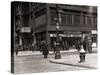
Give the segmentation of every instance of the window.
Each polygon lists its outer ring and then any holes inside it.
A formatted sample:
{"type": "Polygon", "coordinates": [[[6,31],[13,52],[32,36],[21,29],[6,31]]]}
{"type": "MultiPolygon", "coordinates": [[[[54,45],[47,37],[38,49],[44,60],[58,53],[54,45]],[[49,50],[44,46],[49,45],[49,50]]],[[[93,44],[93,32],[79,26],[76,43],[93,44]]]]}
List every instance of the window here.
{"type": "Polygon", "coordinates": [[[67,24],[72,24],[72,14],[68,14],[67,17],[67,24]]]}
{"type": "Polygon", "coordinates": [[[62,24],[66,24],[66,14],[61,14],[61,22],[62,24]]]}
{"type": "Polygon", "coordinates": [[[97,25],[97,17],[93,17],[93,24],[96,25],[97,25]]]}
{"type": "Polygon", "coordinates": [[[86,16],[83,16],[83,24],[86,24],[86,16]]]}
{"type": "Polygon", "coordinates": [[[41,10],[39,10],[39,11],[35,13],[35,18],[39,17],[44,14],[46,14],[46,9],[45,8],[41,10]]]}
{"type": "Polygon", "coordinates": [[[74,15],[74,24],[80,24],[80,15],[74,15]]]}
{"type": "Polygon", "coordinates": [[[57,18],[57,14],[52,12],[51,15],[51,23],[54,24],[56,23],[57,18]]]}
{"type": "Polygon", "coordinates": [[[37,26],[41,25],[46,24],[46,15],[41,15],[40,17],[36,18],[36,26],[37,26]]]}
{"type": "Polygon", "coordinates": [[[92,16],[87,16],[87,24],[92,24],[92,16]]]}

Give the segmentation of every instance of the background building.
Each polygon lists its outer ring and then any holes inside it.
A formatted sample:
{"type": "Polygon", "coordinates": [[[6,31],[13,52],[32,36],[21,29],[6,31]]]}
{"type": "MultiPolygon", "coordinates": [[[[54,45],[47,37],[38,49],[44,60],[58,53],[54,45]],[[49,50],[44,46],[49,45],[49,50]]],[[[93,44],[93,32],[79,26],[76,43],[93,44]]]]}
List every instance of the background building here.
{"type": "Polygon", "coordinates": [[[14,46],[15,48],[18,44],[21,45],[21,49],[24,50],[30,50],[30,45],[32,44],[33,38],[33,34],[32,36],[33,30],[33,25],[34,27],[33,23],[33,19],[34,21],[32,11],[32,7],[31,3],[25,2],[20,2],[16,1],[18,2],[12,2],[12,15],[11,13],[12,17],[12,27],[14,27],[14,32],[15,36],[14,34],[14,40],[15,46],[14,46]]]}
{"type": "Polygon", "coordinates": [[[35,34],[37,38],[35,39],[37,39],[37,43],[40,43],[41,40],[46,40],[51,48],[53,44],[53,42],[56,38],[56,23],[57,15],[56,10],[57,8],[59,15],[60,13],[60,31],[59,31],[62,42],[66,43],[67,41],[67,45],[68,43],[69,47],[72,47],[74,45],[76,40],[80,40],[83,35],[87,35],[88,37],[92,39],[92,42],[97,42],[96,39],[97,41],[96,37],[97,39],[97,34],[94,34],[90,32],[97,31],[97,7],[93,6],[82,6],[70,5],[66,5],[58,4],[59,8],[56,7],[56,4],[41,4],[34,7],[36,8],[35,11],[35,34]]]}
{"type": "Polygon", "coordinates": [[[30,49],[30,46],[35,39],[37,43],[37,48],[39,47],[40,43],[42,40],[46,40],[49,46],[49,49],[52,50],[53,43],[56,38],[56,22],[58,18],[57,19],[57,14],[56,10],[57,10],[60,16],[60,27],[59,34],[60,38],[64,44],[65,46],[66,42],[71,48],[75,43],[75,41],[80,40],[83,35],[87,35],[92,41],[96,43],[97,41],[97,7],[95,6],[88,6],[70,5],[58,4],[58,7],[56,7],[56,4],[38,3],[19,2],[18,2],[13,2],[15,3],[13,8],[14,10],[14,15],[13,19],[14,19],[15,31],[16,37],[15,35],[15,40],[18,44],[22,45],[23,49],[28,49],[25,47],[29,47],[30,49]]]}

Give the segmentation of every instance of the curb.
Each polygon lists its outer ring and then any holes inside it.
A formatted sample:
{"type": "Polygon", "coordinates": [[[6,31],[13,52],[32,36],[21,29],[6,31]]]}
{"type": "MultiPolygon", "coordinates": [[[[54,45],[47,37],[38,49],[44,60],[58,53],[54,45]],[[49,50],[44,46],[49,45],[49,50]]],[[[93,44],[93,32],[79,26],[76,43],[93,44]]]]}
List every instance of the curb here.
{"type": "Polygon", "coordinates": [[[72,66],[82,67],[87,68],[94,69],[98,69],[96,67],[86,66],[74,64],[67,63],[57,62],[50,60],[49,61],[49,62],[59,64],[72,66]]]}

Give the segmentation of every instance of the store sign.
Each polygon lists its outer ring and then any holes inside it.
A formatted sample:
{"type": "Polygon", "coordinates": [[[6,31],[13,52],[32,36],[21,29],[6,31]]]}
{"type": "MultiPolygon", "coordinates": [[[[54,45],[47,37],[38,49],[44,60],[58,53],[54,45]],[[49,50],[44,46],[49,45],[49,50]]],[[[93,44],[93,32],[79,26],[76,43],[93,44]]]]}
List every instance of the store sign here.
{"type": "Polygon", "coordinates": [[[97,34],[97,31],[96,30],[92,30],[91,33],[93,34],[97,34]]]}
{"type": "Polygon", "coordinates": [[[29,27],[22,27],[21,30],[21,32],[26,33],[24,32],[28,33],[31,32],[31,28],[29,27]]]}
{"type": "MultiPolygon", "coordinates": [[[[50,34],[50,37],[56,37],[58,35],[56,34],[50,34]]],[[[67,36],[64,34],[59,34],[59,36],[63,37],[67,36]]]]}
{"type": "Polygon", "coordinates": [[[82,37],[82,35],[80,34],[67,34],[66,37],[82,37]]]}
{"type": "MultiPolygon", "coordinates": [[[[60,37],[82,37],[82,35],[80,34],[59,34],[60,37]]],[[[50,34],[50,37],[56,37],[58,35],[54,34],[50,34]]]]}

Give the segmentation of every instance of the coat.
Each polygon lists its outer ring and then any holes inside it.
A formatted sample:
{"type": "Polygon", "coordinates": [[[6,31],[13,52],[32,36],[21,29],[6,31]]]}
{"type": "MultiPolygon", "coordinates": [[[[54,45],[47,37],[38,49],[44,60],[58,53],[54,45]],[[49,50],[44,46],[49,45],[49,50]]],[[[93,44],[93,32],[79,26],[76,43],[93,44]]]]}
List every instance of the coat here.
{"type": "Polygon", "coordinates": [[[44,55],[48,55],[49,51],[48,52],[48,47],[46,43],[41,43],[41,50],[43,54],[44,55]]]}
{"type": "Polygon", "coordinates": [[[83,48],[86,52],[87,48],[87,41],[85,39],[83,42],[83,48]]]}

